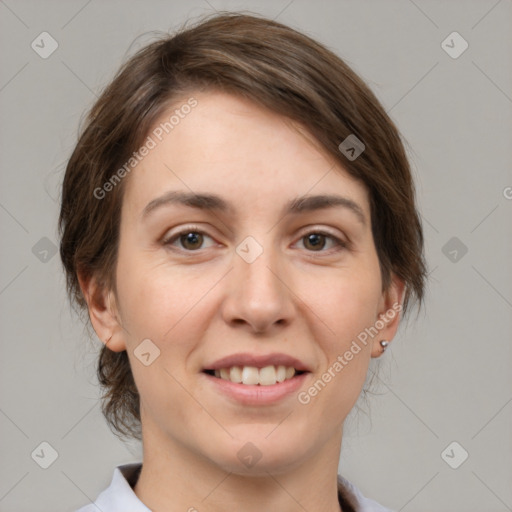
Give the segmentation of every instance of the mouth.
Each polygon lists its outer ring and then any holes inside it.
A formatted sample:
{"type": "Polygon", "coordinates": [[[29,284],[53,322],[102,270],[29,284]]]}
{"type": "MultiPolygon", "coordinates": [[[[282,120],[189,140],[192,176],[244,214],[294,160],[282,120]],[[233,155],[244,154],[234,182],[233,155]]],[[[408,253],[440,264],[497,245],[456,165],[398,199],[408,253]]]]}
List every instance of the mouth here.
{"type": "Polygon", "coordinates": [[[218,369],[210,369],[204,370],[204,373],[216,378],[237,384],[241,384],[247,386],[270,386],[282,383],[306,372],[298,369],[292,366],[278,365],[269,365],[259,368],[256,366],[235,366],[225,367],[218,369]]]}
{"type": "Polygon", "coordinates": [[[311,368],[298,359],[286,354],[278,353],[263,355],[251,353],[239,353],[219,359],[205,366],[202,373],[213,386],[215,390],[229,397],[240,404],[251,405],[268,405],[276,403],[297,392],[299,388],[303,386],[308,376],[312,372],[311,368]]]}

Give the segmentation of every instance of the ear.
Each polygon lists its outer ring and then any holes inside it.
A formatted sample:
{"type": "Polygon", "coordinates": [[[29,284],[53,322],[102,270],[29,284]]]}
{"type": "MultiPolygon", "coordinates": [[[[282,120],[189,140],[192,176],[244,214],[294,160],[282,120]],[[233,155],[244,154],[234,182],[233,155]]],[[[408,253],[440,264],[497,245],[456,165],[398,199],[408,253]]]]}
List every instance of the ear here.
{"type": "Polygon", "coordinates": [[[92,325],[97,335],[102,342],[106,344],[108,348],[115,352],[120,352],[126,349],[124,331],[119,321],[119,317],[116,306],[114,294],[104,286],[100,284],[94,276],[86,276],[83,274],[79,274],[78,279],[84,297],[87,303],[89,315],[92,325]]]}
{"type": "Polygon", "coordinates": [[[384,352],[384,348],[379,344],[383,340],[390,342],[394,337],[397,331],[399,325],[405,289],[405,283],[393,274],[390,286],[383,292],[379,305],[378,318],[376,319],[375,326],[378,330],[377,334],[374,338],[372,348],[371,357],[380,357],[384,352]]]}

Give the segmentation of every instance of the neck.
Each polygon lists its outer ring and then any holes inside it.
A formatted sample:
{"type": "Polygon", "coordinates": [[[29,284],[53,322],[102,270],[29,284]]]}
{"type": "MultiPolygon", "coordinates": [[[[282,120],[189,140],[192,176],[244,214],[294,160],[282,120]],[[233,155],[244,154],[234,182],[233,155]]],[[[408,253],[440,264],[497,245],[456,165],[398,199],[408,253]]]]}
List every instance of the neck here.
{"type": "Polygon", "coordinates": [[[285,471],[277,471],[271,468],[261,468],[257,476],[237,473],[223,468],[202,456],[165,436],[146,435],[143,428],[143,442],[144,454],[142,471],[134,489],[135,493],[142,502],[154,512],[222,512],[228,509],[239,509],[242,503],[244,512],[259,512],[263,509],[285,512],[296,512],[299,508],[311,512],[340,512],[340,506],[338,501],[337,474],[338,462],[341,445],[341,433],[315,451],[313,455],[298,462],[285,471]]]}

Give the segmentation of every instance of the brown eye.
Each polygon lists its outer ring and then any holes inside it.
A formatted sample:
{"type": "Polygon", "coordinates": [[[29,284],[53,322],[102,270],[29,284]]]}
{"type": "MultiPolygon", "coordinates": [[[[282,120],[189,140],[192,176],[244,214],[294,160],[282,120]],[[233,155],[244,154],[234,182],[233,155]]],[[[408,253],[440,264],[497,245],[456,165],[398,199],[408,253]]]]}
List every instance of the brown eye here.
{"type": "Polygon", "coordinates": [[[329,253],[349,248],[349,244],[348,243],[329,233],[318,231],[313,231],[301,237],[300,239],[305,249],[311,252],[325,253],[329,253]]]}
{"type": "Polygon", "coordinates": [[[318,233],[311,233],[303,237],[305,247],[310,250],[317,251],[322,249],[325,247],[326,237],[324,234],[318,233]]]}
{"type": "Polygon", "coordinates": [[[182,234],[179,238],[180,242],[185,249],[191,250],[195,250],[200,248],[203,242],[203,234],[196,232],[188,232],[190,233],[182,234]]]}
{"type": "Polygon", "coordinates": [[[163,245],[167,247],[180,250],[183,252],[197,251],[201,249],[206,249],[215,245],[214,240],[208,235],[197,229],[188,228],[181,231],[162,240],[163,245]]]}

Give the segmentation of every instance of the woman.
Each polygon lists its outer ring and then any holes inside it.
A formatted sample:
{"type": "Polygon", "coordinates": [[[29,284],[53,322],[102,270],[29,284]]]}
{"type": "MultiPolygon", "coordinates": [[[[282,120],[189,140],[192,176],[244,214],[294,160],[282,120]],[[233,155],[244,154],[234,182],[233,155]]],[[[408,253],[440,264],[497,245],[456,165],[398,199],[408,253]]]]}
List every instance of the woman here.
{"type": "Polygon", "coordinates": [[[258,17],[230,13],[217,15],[146,47],[126,63],[92,109],[65,173],[60,220],[61,252],[71,297],[87,312],[95,332],[104,343],[98,362],[98,377],[104,391],[103,412],[116,434],[143,440],[143,462],[116,467],[110,487],[82,511],[215,511],[235,508],[244,510],[387,511],[337,473],[344,421],[360,395],[371,358],[380,358],[397,331],[400,317],[414,299],[421,304],[425,275],[422,229],[415,204],[411,174],[398,131],[370,90],[343,61],[318,43],[286,26],[258,17]]]}

